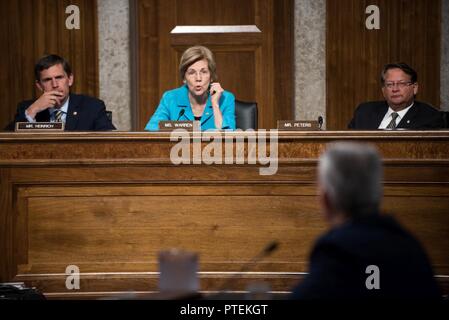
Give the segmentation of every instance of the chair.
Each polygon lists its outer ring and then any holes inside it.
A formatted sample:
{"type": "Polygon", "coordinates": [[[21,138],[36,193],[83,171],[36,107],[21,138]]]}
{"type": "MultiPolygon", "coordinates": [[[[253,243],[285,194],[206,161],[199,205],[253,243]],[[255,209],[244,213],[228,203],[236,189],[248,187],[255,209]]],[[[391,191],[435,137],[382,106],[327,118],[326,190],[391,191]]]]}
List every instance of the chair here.
{"type": "Polygon", "coordinates": [[[258,130],[258,117],[257,102],[246,102],[238,100],[235,100],[236,129],[244,130],[251,129],[258,130]]]}
{"type": "Polygon", "coordinates": [[[443,127],[445,128],[449,128],[449,111],[441,111],[445,126],[443,127]]]}
{"type": "Polygon", "coordinates": [[[106,113],[107,116],[110,121],[112,121],[112,111],[107,110],[106,113]]]}

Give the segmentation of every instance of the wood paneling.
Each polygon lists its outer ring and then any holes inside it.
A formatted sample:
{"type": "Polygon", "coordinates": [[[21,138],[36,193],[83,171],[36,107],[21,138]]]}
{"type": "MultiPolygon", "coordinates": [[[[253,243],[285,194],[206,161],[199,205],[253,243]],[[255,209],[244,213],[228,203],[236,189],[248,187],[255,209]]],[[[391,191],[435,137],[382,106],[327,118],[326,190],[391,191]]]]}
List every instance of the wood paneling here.
{"type": "Polygon", "coordinates": [[[135,0],[137,23],[136,29],[137,35],[138,65],[137,96],[136,124],[138,130],[142,130],[154,112],[164,91],[179,87],[183,82],[178,75],[178,65],[183,51],[188,47],[199,44],[209,47],[215,53],[219,80],[223,87],[235,94],[237,99],[257,102],[259,109],[259,128],[274,128],[278,119],[293,119],[293,113],[293,1],[254,0],[246,1],[193,0],[189,1],[165,0],[135,0]],[[248,25],[259,29],[254,32],[226,32],[224,28],[214,32],[203,32],[171,33],[176,26],[238,26],[248,25]]]}
{"type": "MultiPolygon", "coordinates": [[[[324,228],[316,207],[309,198],[316,198],[312,187],[297,188],[295,193],[285,191],[286,187],[273,185],[268,196],[266,187],[243,186],[239,188],[229,185],[223,187],[217,186],[196,186],[188,189],[172,186],[111,188],[100,187],[95,196],[86,196],[92,188],[59,186],[57,198],[51,194],[57,188],[51,187],[27,187],[28,219],[29,244],[27,254],[28,260],[21,268],[33,273],[59,272],[62,265],[69,265],[83,257],[81,268],[86,272],[116,272],[124,263],[132,265],[132,269],[142,272],[158,272],[157,255],[160,248],[181,248],[198,252],[203,266],[217,264],[214,271],[231,271],[240,268],[241,264],[266,245],[268,239],[279,239],[286,248],[295,247],[299,234],[303,234],[306,243],[295,251],[279,251],[264,262],[271,264],[282,263],[295,265],[287,269],[302,269],[312,241],[324,228]],[[295,212],[293,208],[301,206],[301,202],[313,205],[304,213],[295,212]],[[183,203],[182,207],[177,207],[175,211],[172,203],[183,203]],[[60,211],[63,206],[72,207],[70,211],[60,211]],[[210,250],[214,247],[222,249],[225,243],[225,250],[210,250]],[[272,214],[275,207],[278,214],[272,214]],[[220,210],[215,209],[220,203],[220,210]]],[[[269,271],[261,265],[259,271],[269,271]]],[[[200,270],[208,270],[200,266],[200,270]]]]}
{"type": "MultiPolygon", "coordinates": [[[[261,280],[269,282],[273,290],[288,291],[307,271],[308,255],[315,240],[327,227],[319,212],[315,184],[317,159],[328,143],[339,140],[368,142],[377,146],[382,155],[385,167],[383,209],[396,217],[417,236],[427,250],[437,275],[449,276],[448,250],[449,220],[449,136],[447,132],[281,132],[278,141],[279,167],[276,175],[264,176],[259,174],[260,164],[204,165],[173,165],[170,160],[170,149],[176,144],[167,133],[74,133],[0,134],[0,241],[0,281],[23,281],[40,289],[52,298],[74,296],[97,297],[130,290],[157,292],[158,268],[157,253],[163,249],[176,247],[199,252],[201,289],[205,291],[217,290],[224,282],[247,263],[272,239],[279,241],[279,249],[233,281],[232,289],[243,290],[250,281],[261,280]],[[75,292],[65,289],[65,268],[70,264],[76,264],[81,270],[81,289],[75,292]]],[[[228,137],[238,138],[249,137],[248,133],[229,133],[228,137]]]]}
{"type": "Polygon", "coordinates": [[[37,60],[45,54],[55,53],[61,55],[70,62],[75,79],[72,89],[73,92],[97,96],[99,92],[98,75],[98,47],[97,4],[96,0],[63,0],[59,1],[49,0],[30,1],[26,0],[5,0],[0,2],[0,11],[2,15],[0,33],[0,45],[2,49],[0,53],[0,84],[2,91],[0,98],[0,129],[4,128],[14,117],[17,105],[20,101],[37,97],[39,93],[35,88],[34,71],[34,66],[37,60]],[[70,30],[66,28],[65,22],[68,15],[65,11],[68,5],[77,5],[80,10],[80,30],[70,30]]]}
{"type": "Polygon", "coordinates": [[[396,216],[406,228],[414,232],[425,248],[433,247],[431,257],[436,270],[441,270],[442,263],[448,255],[448,248],[433,246],[434,241],[441,236],[445,235],[449,236],[449,220],[442,224],[441,222],[446,220],[449,195],[449,185],[435,187],[414,187],[412,197],[407,187],[388,185],[385,191],[384,206],[388,211],[396,216]]]}
{"type": "Polygon", "coordinates": [[[227,25],[231,22],[236,25],[252,25],[256,23],[256,7],[257,5],[255,1],[244,1],[238,0],[218,1],[202,0],[184,1],[176,1],[176,5],[177,25],[227,25]]]}
{"type": "Polygon", "coordinates": [[[326,82],[327,89],[326,108],[327,128],[333,130],[346,129],[349,122],[357,105],[363,102],[373,100],[382,100],[380,77],[380,71],[386,63],[403,61],[411,65],[418,72],[419,91],[417,99],[428,102],[438,108],[440,103],[440,59],[441,1],[411,0],[327,0],[326,5],[326,82]],[[368,5],[377,5],[380,10],[380,30],[367,30],[365,26],[365,20],[368,16],[364,11],[368,5]]]}

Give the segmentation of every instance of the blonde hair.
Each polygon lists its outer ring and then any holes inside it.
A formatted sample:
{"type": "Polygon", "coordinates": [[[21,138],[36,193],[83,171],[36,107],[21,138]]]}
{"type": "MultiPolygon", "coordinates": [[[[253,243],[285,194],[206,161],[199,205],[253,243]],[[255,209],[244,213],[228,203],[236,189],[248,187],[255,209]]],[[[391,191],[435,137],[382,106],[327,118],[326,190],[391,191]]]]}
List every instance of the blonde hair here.
{"type": "Polygon", "coordinates": [[[198,61],[205,59],[208,63],[208,67],[211,75],[211,82],[217,81],[216,65],[213,54],[209,49],[203,46],[194,46],[185,50],[181,58],[179,67],[179,71],[181,79],[185,79],[185,74],[187,70],[190,66],[198,61]]]}

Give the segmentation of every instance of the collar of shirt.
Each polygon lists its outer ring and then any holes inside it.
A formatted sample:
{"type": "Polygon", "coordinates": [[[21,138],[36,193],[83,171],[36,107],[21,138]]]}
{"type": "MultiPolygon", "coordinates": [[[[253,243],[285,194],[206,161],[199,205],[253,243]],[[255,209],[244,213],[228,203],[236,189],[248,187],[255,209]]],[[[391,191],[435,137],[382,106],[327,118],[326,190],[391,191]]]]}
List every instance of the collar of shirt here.
{"type": "Polygon", "coordinates": [[[399,115],[398,116],[396,119],[396,125],[399,124],[402,119],[408,111],[414,104],[414,102],[412,102],[409,106],[404,109],[400,111],[394,111],[389,105],[389,107],[386,114],[385,115],[379,126],[379,129],[385,129],[387,126],[391,121],[391,114],[395,112],[399,115]]]}
{"type": "MultiPolygon", "coordinates": [[[[400,111],[394,111],[389,105],[389,108],[386,115],[389,119],[391,115],[391,114],[395,112],[398,114],[398,118],[396,118],[400,121],[405,115],[408,111],[414,104],[414,102],[412,102],[409,106],[404,109],[400,111]]],[[[398,120],[397,123],[399,123],[398,120]]]]}
{"type": "MultiPolygon", "coordinates": [[[[184,84],[184,85],[180,87],[180,95],[179,93],[176,97],[177,103],[179,106],[190,106],[189,94],[189,90],[187,84],[184,84]]],[[[211,103],[211,99],[209,94],[207,99],[206,106],[212,106],[211,103]]]]}
{"type": "MultiPolygon", "coordinates": [[[[193,112],[191,108],[191,104],[190,104],[188,87],[186,84],[179,88],[181,89],[180,93],[182,93],[176,96],[176,102],[179,108],[180,107],[188,107],[188,110],[186,110],[186,116],[190,119],[191,117],[193,121],[193,112]]],[[[205,109],[203,115],[208,116],[210,112],[211,111],[207,109],[212,109],[211,98],[209,94],[206,104],[205,109]]]]}
{"type": "MultiPolygon", "coordinates": [[[[68,97],[64,104],[60,107],[59,110],[63,111],[62,120],[64,122],[65,122],[67,114],[69,102],[70,97],[68,97]]],[[[58,109],[58,108],[49,108],[48,111],[49,109],[51,119],[54,120],[55,114],[54,114],[58,109]]]]}

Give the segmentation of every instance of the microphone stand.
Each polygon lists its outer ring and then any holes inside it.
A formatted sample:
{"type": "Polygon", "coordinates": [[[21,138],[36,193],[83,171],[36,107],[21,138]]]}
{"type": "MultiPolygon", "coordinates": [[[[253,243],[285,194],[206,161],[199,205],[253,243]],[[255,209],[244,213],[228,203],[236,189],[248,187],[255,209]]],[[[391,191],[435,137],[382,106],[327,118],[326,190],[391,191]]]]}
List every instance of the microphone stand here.
{"type": "Polygon", "coordinates": [[[265,248],[255,256],[247,263],[246,263],[241,267],[239,271],[235,273],[224,282],[218,291],[218,295],[229,292],[227,289],[231,283],[232,282],[240,278],[242,274],[242,273],[246,272],[257,263],[261,261],[263,259],[271,254],[278,249],[279,245],[278,241],[273,241],[268,244],[267,244],[265,248]]]}

